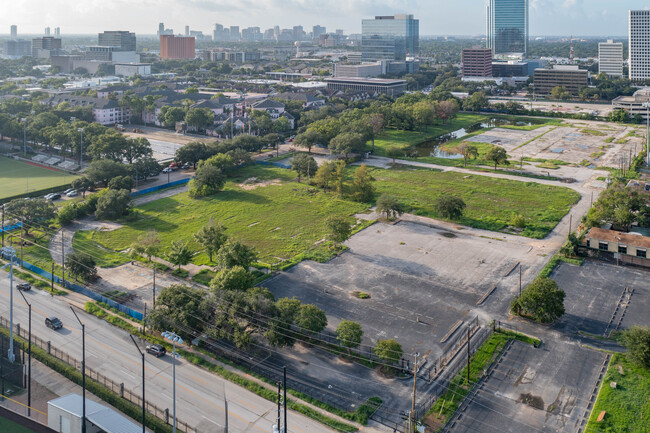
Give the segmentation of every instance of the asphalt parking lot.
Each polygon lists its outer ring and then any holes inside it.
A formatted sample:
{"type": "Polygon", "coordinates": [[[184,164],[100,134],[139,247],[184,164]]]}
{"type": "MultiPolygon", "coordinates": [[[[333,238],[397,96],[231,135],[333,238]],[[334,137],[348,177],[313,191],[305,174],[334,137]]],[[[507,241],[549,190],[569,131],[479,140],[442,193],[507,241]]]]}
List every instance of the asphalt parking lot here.
{"type": "Polygon", "coordinates": [[[506,351],[485,382],[475,390],[471,404],[448,431],[455,433],[487,433],[558,432],[574,433],[582,419],[589,399],[605,357],[603,353],[582,347],[572,342],[554,342],[550,347],[543,344],[539,349],[519,341],[514,341],[507,352],[506,351]]]}
{"type": "MultiPolygon", "coordinates": [[[[569,332],[585,331],[591,333],[601,335],[606,331],[610,320],[626,288],[635,290],[626,304],[624,297],[620,307],[625,307],[621,327],[626,328],[636,325],[650,326],[650,285],[649,280],[650,272],[637,267],[620,266],[600,261],[586,260],[581,266],[577,266],[565,263],[560,264],[554,271],[551,276],[566,293],[565,305],[566,313],[556,326],[557,329],[569,332]]],[[[616,316],[614,325],[618,324],[620,316],[616,316]]]]}

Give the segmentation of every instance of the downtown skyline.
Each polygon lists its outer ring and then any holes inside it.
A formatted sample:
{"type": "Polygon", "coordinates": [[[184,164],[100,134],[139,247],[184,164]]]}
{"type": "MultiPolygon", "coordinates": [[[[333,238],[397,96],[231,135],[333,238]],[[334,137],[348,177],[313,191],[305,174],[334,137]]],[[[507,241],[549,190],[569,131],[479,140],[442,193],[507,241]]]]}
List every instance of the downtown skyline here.
{"type": "MultiPolygon", "coordinates": [[[[135,4],[126,0],[89,1],[82,3],[72,0],[24,0],[14,6],[12,13],[0,17],[0,34],[8,34],[10,25],[17,24],[19,34],[42,34],[45,27],[60,27],[62,35],[89,34],[108,29],[130,30],[142,35],[155,35],[158,23],[163,22],[177,33],[183,33],[185,25],[208,34],[215,23],[244,27],[257,26],[263,29],[278,25],[283,28],[302,25],[308,32],[313,25],[327,26],[328,31],[343,29],[346,34],[361,33],[361,20],[378,15],[391,15],[397,13],[410,13],[420,20],[420,35],[480,36],[485,34],[485,0],[460,0],[451,4],[442,0],[409,0],[405,2],[393,0],[347,2],[335,0],[326,3],[309,0],[280,0],[240,1],[235,8],[232,2],[199,0],[143,0],[135,4]],[[293,9],[292,14],[285,14],[288,9],[293,9]]],[[[628,0],[624,5],[605,0],[530,0],[530,36],[623,36],[627,34],[627,10],[648,8],[643,0],[628,0]]]]}

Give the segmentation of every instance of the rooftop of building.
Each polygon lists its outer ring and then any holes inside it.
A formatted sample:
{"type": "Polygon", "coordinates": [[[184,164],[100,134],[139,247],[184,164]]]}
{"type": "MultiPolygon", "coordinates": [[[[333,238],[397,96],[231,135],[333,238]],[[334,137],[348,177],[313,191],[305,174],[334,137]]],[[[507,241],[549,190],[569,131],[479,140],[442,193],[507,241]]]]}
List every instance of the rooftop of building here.
{"type": "Polygon", "coordinates": [[[618,243],[631,246],[650,249],[650,238],[637,233],[628,233],[594,227],[590,229],[586,236],[587,239],[594,239],[600,241],[618,243]]]}
{"type": "Polygon", "coordinates": [[[346,77],[342,77],[338,78],[326,78],[325,81],[328,82],[345,82],[349,83],[370,84],[380,84],[389,85],[406,84],[406,80],[394,79],[370,78],[346,77]]]}

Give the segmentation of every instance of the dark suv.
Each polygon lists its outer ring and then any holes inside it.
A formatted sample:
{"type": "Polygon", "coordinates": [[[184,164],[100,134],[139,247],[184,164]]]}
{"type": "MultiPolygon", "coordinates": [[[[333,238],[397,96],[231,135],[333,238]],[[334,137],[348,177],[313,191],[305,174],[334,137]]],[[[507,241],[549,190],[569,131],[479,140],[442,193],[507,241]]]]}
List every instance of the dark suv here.
{"type": "Polygon", "coordinates": [[[27,283],[21,283],[16,286],[18,290],[27,291],[31,290],[31,285],[27,283]]]}
{"type": "Polygon", "coordinates": [[[146,348],[146,352],[153,355],[157,357],[160,357],[165,355],[166,351],[165,347],[159,344],[153,344],[151,345],[147,345],[146,348]]]}
{"type": "Polygon", "coordinates": [[[61,321],[61,320],[55,317],[46,317],[45,322],[46,326],[54,330],[62,329],[63,325],[61,321]]]}

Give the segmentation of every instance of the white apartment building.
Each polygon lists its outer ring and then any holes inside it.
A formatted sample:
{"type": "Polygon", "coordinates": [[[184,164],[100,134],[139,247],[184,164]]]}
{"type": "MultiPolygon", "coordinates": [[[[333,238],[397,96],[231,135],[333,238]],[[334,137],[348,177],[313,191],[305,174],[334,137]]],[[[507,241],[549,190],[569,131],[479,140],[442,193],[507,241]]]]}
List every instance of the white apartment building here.
{"type": "Polygon", "coordinates": [[[613,42],[613,40],[609,40],[606,42],[599,42],[599,73],[604,73],[611,77],[623,77],[623,67],[624,59],[623,42],[613,42]]]}
{"type": "Polygon", "coordinates": [[[650,10],[629,10],[629,17],[629,77],[630,80],[640,80],[650,78],[650,10]]]}

